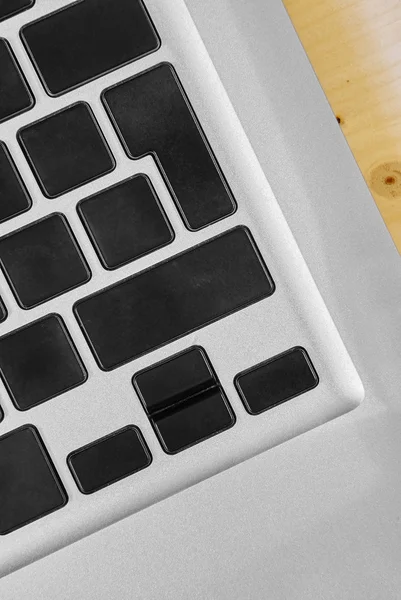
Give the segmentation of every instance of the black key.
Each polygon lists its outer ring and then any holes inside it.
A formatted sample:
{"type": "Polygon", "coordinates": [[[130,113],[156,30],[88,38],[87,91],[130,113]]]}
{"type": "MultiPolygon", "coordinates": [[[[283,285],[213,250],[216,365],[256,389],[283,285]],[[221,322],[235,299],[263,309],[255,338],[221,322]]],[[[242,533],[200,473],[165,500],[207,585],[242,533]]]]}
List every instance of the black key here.
{"type": "Polygon", "coordinates": [[[0,22],[19,13],[33,6],[36,0],[0,0],[0,22]]]}
{"type": "MultiPolygon", "coordinates": [[[[12,117],[22,113],[33,107],[35,102],[32,94],[29,88],[9,43],[4,39],[0,39],[0,123],[12,117]]],[[[0,16],[1,14],[1,0],[0,1],[0,16]]]]}
{"type": "Polygon", "coordinates": [[[114,269],[166,245],[173,241],[174,234],[154,190],[146,176],[140,175],[120,183],[81,202],[78,207],[78,211],[104,267],[108,269],[114,269]]]}
{"type": "Polygon", "coordinates": [[[252,414],[258,414],[283,402],[287,401],[316,387],[319,381],[318,376],[306,351],[302,348],[296,347],[282,354],[276,356],[238,375],[235,380],[235,384],[247,411],[252,414]]]}
{"type": "Polygon", "coordinates": [[[203,349],[196,346],[186,351],[139,373],[134,377],[133,382],[136,389],[164,450],[172,455],[219,433],[234,425],[235,417],[217,378],[203,349]]]}
{"type": "Polygon", "coordinates": [[[17,409],[26,410],[80,385],[87,379],[87,373],[61,317],[53,314],[31,323],[0,338],[0,374],[17,409]]]}
{"type": "Polygon", "coordinates": [[[246,228],[239,227],[187,251],[128,279],[99,292],[77,303],[73,309],[102,370],[110,370],[124,363],[270,295],[274,292],[274,284],[246,228]]]}
{"type": "Polygon", "coordinates": [[[0,438],[0,471],[1,475],[0,496],[0,535],[4,535],[47,515],[64,506],[68,500],[67,495],[39,434],[35,427],[27,425],[10,432],[0,438]]]}
{"type": "Polygon", "coordinates": [[[174,454],[217,434],[233,426],[235,422],[235,418],[223,393],[219,388],[215,388],[202,398],[195,398],[182,405],[178,410],[164,411],[153,418],[154,427],[165,451],[170,454],[174,454]]]}
{"type": "Polygon", "coordinates": [[[115,162],[110,150],[89,105],[83,102],[79,102],[19,130],[18,137],[21,146],[43,192],[48,198],[54,198],[74,189],[112,171],[115,167],[115,162]]]}
{"type": "Polygon", "coordinates": [[[0,405],[0,422],[3,420],[4,416],[3,410],[2,409],[0,405]]]}
{"type": "Polygon", "coordinates": [[[48,93],[53,96],[62,94],[137,59],[157,50],[160,44],[159,39],[141,0],[84,0],[66,7],[25,26],[20,34],[48,93]]]}
{"type": "Polygon", "coordinates": [[[30,197],[14,164],[6,146],[3,142],[0,142],[0,222],[3,222],[13,217],[30,209],[32,203],[30,197]]]}
{"type": "Polygon", "coordinates": [[[234,213],[236,206],[227,185],[182,87],[172,66],[163,64],[104,91],[103,100],[129,157],[135,159],[153,152],[159,162],[167,183],[188,228],[192,230],[197,230],[234,213]]]}
{"type": "Polygon", "coordinates": [[[143,469],[150,465],[152,458],[150,453],[139,429],[134,426],[128,426],[71,453],[67,460],[71,471],[81,492],[88,495],[143,469]]]}
{"type": "Polygon", "coordinates": [[[29,225],[0,239],[0,264],[7,278],[19,304],[24,308],[28,309],[62,294],[83,284],[90,279],[91,273],[81,252],[64,214],[53,214],[29,225]]]}
{"type": "Polygon", "coordinates": [[[217,379],[205,354],[204,350],[198,347],[194,347],[182,353],[144,370],[134,376],[133,384],[149,416],[165,408],[170,408],[183,400],[204,392],[217,385],[217,379]]]}
{"type": "Polygon", "coordinates": [[[6,320],[7,316],[8,316],[8,312],[6,308],[2,299],[1,297],[0,299],[0,323],[1,323],[6,320]]]}

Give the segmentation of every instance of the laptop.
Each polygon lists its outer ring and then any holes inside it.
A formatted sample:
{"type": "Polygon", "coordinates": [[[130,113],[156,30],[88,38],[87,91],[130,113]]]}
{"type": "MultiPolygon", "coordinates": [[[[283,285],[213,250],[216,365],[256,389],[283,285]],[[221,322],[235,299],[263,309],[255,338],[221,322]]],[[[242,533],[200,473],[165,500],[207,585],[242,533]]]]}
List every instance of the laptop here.
{"type": "Polygon", "coordinates": [[[78,0],[0,0],[0,417],[0,597],[4,599],[221,599],[400,598],[400,497],[401,275],[399,257],[307,59],[280,0],[78,0]]]}

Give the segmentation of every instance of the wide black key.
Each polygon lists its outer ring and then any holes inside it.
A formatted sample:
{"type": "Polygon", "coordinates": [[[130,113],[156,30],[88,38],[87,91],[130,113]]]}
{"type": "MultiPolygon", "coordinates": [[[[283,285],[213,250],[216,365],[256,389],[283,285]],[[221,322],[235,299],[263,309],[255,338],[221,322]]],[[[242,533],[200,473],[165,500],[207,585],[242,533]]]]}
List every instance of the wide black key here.
{"type": "Polygon", "coordinates": [[[80,358],[63,321],[60,316],[52,314],[8,334],[0,338],[0,374],[17,409],[26,410],[80,385],[87,379],[87,372],[80,358]]]}
{"type": "Polygon", "coordinates": [[[160,44],[159,39],[141,0],[82,0],[75,3],[25,26],[22,30],[21,36],[48,93],[53,96],[59,95],[157,50],[160,44]]]}
{"type": "Polygon", "coordinates": [[[187,227],[192,230],[197,230],[233,213],[236,207],[223,175],[172,66],[167,64],[162,64],[104,91],[103,100],[129,157],[136,159],[152,152],[156,157],[187,227]]]}
{"type": "Polygon", "coordinates": [[[128,426],[71,453],[67,462],[81,492],[85,494],[90,494],[139,471],[150,465],[152,457],[139,429],[134,426],[128,426]]]}
{"type": "MultiPolygon", "coordinates": [[[[8,41],[0,38],[0,123],[8,119],[24,112],[33,107],[35,101],[8,41]]],[[[1,14],[1,4],[0,6],[0,16],[1,14]]]]}
{"type": "Polygon", "coordinates": [[[33,6],[36,0],[0,0],[0,22],[17,14],[33,6]]]}
{"type": "Polygon", "coordinates": [[[53,214],[29,225],[0,239],[0,264],[20,305],[24,308],[28,309],[77,287],[90,280],[91,274],[68,223],[64,215],[60,214],[53,214]]]}
{"type": "Polygon", "coordinates": [[[312,389],[318,385],[319,378],[307,353],[302,347],[296,347],[282,354],[276,356],[238,375],[235,380],[236,387],[248,412],[252,414],[258,414],[279,404],[289,400],[312,389]]]}
{"type": "Polygon", "coordinates": [[[112,171],[115,167],[115,161],[90,107],[86,102],[78,102],[19,130],[18,137],[21,146],[43,192],[48,198],[54,198],[74,189],[112,171]]]}
{"type": "Polygon", "coordinates": [[[39,434],[35,427],[28,425],[12,431],[0,437],[0,471],[1,475],[0,490],[0,535],[5,535],[62,507],[67,503],[68,497],[61,482],[39,434]]]}
{"type": "Polygon", "coordinates": [[[246,228],[238,227],[156,266],[97,293],[77,303],[73,309],[102,370],[109,370],[255,302],[274,293],[274,284],[246,228]]]}
{"type": "Polygon", "coordinates": [[[235,417],[203,348],[193,347],[186,351],[139,373],[133,379],[133,384],[142,402],[164,450],[171,454],[181,451],[223,431],[235,424],[235,417]]]}
{"type": "Polygon", "coordinates": [[[3,222],[15,216],[28,210],[31,206],[32,202],[5,144],[0,141],[0,222],[3,222]]]}
{"type": "Polygon", "coordinates": [[[148,178],[143,175],[138,175],[100,192],[89,198],[82,201],[78,206],[78,211],[104,267],[108,269],[114,269],[166,245],[173,241],[174,235],[162,207],[148,178]]]}

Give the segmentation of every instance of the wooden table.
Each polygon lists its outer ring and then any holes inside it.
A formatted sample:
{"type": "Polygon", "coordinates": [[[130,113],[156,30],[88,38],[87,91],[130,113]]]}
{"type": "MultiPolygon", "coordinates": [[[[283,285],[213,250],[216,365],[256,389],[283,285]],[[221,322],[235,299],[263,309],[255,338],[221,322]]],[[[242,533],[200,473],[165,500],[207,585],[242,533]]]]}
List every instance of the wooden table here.
{"type": "Polygon", "coordinates": [[[345,135],[397,247],[401,253],[401,0],[283,0],[345,135]]]}

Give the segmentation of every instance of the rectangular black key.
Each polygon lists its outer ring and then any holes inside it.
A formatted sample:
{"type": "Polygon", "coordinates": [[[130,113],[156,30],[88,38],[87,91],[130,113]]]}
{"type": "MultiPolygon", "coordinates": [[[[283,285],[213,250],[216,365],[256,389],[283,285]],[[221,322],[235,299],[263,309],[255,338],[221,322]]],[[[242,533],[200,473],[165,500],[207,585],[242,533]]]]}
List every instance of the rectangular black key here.
{"type": "Polygon", "coordinates": [[[235,380],[236,387],[248,412],[255,415],[291,399],[312,389],[318,385],[319,378],[306,351],[300,347],[296,347],[286,352],[276,356],[238,375],[235,380]]]}
{"type": "Polygon", "coordinates": [[[274,284],[256,248],[248,230],[243,227],[238,227],[130,278],[97,293],[77,303],[73,309],[101,368],[109,370],[240,309],[271,295],[274,291],[274,284]]]}
{"type": "Polygon", "coordinates": [[[157,50],[160,44],[157,34],[141,0],[81,0],[25,26],[21,32],[22,38],[41,79],[48,93],[53,96],[59,95],[84,84],[115,69],[157,50]]]}
{"type": "Polygon", "coordinates": [[[198,346],[191,348],[135,375],[133,383],[163,448],[168,453],[173,454],[194,445],[231,427],[235,422],[235,416],[204,350],[198,346]]]}
{"type": "Polygon", "coordinates": [[[55,198],[112,171],[115,167],[115,161],[90,106],[84,102],[77,103],[45,117],[19,130],[18,139],[22,149],[44,194],[50,198],[55,198]]]}
{"type": "Polygon", "coordinates": [[[0,488],[0,535],[5,535],[64,506],[67,502],[68,498],[36,427],[27,425],[10,432],[0,437],[0,471],[1,475],[0,488]]]}
{"type": "Polygon", "coordinates": [[[0,123],[8,119],[24,112],[33,107],[35,101],[8,41],[4,39],[0,38],[0,123]]]}
{"type": "Polygon", "coordinates": [[[84,367],[62,318],[58,315],[54,314],[42,318],[7,334],[0,338],[0,374],[16,408],[22,411],[27,410],[54,397],[80,385],[86,381],[87,373],[84,367]]]}
{"type": "Polygon", "coordinates": [[[0,0],[0,22],[17,14],[33,6],[36,0],[0,0]]]}
{"type": "Polygon", "coordinates": [[[128,426],[73,452],[68,457],[67,462],[81,492],[85,494],[90,494],[139,471],[150,465],[152,457],[139,429],[134,426],[128,426]]]}
{"type": "Polygon", "coordinates": [[[3,222],[26,211],[30,208],[32,203],[30,197],[18,172],[6,146],[3,142],[0,142],[0,222],[3,222]]]}
{"type": "Polygon", "coordinates": [[[102,99],[129,157],[135,159],[148,154],[154,154],[187,227],[192,230],[197,230],[232,214],[236,207],[226,182],[174,69],[170,64],[161,64],[105,91],[102,99]]]}

